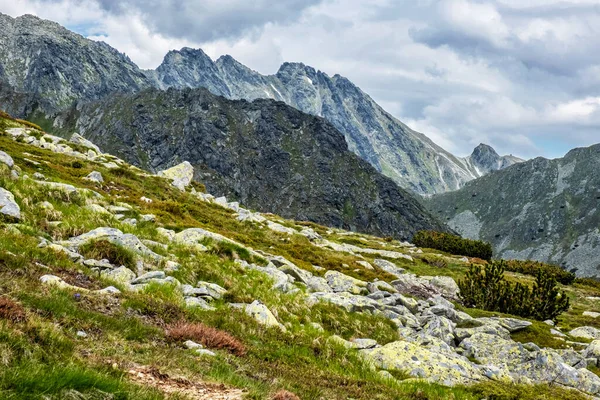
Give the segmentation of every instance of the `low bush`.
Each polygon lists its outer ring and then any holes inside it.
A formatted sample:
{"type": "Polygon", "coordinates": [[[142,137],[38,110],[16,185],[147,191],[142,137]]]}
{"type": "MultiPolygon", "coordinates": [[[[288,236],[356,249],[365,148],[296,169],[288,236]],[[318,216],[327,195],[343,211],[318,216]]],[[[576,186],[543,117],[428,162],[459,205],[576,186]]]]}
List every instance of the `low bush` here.
{"type": "Polygon", "coordinates": [[[554,319],[569,308],[569,300],[565,292],[559,292],[555,277],[543,270],[539,271],[536,277],[536,281],[532,287],[527,286],[520,283],[510,283],[504,279],[504,274],[506,261],[494,261],[484,266],[472,265],[463,280],[459,280],[460,296],[465,306],[483,309],[489,311],[494,311],[540,320],[554,319]]]}
{"type": "Polygon", "coordinates": [[[448,263],[444,258],[437,256],[426,254],[424,254],[420,257],[422,261],[431,266],[439,268],[444,268],[448,267],[448,263]]]}
{"type": "Polygon", "coordinates": [[[575,279],[575,274],[565,270],[560,267],[559,266],[531,260],[521,261],[523,260],[508,260],[505,264],[505,269],[509,271],[533,276],[537,276],[540,271],[544,271],[548,274],[554,276],[559,283],[566,285],[572,284],[575,279]]]}
{"type": "Polygon", "coordinates": [[[131,269],[135,267],[136,261],[135,255],[130,250],[106,240],[98,240],[96,241],[89,241],[80,246],[79,251],[81,255],[88,259],[107,259],[112,264],[119,266],[123,265],[131,269]]]}
{"type": "Polygon", "coordinates": [[[286,390],[281,390],[279,391],[273,395],[272,400],[301,400],[298,396],[293,393],[286,390]]]}
{"type": "Polygon", "coordinates": [[[576,278],[573,283],[577,285],[585,286],[596,289],[600,289],[600,278],[594,277],[585,277],[583,278],[576,278]]]}
{"type": "Polygon", "coordinates": [[[22,322],[26,320],[26,316],[24,308],[19,304],[7,297],[2,296],[0,299],[0,319],[8,320],[15,323],[22,322]]]}
{"type": "Polygon", "coordinates": [[[476,257],[485,260],[490,260],[493,252],[491,244],[486,242],[475,240],[461,238],[460,236],[432,231],[418,231],[413,238],[413,242],[416,246],[421,247],[435,249],[457,255],[472,257],[476,257]]]}
{"type": "Polygon", "coordinates": [[[178,341],[192,340],[205,346],[212,349],[224,349],[237,356],[244,356],[247,351],[243,343],[233,336],[226,332],[206,325],[202,323],[180,323],[166,328],[166,337],[173,341],[178,341]]]}
{"type": "Polygon", "coordinates": [[[84,164],[80,161],[76,160],[76,161],[71,162],[70,166],[73,168],[78,169],[80,169],[84,167],[84,164]]]}

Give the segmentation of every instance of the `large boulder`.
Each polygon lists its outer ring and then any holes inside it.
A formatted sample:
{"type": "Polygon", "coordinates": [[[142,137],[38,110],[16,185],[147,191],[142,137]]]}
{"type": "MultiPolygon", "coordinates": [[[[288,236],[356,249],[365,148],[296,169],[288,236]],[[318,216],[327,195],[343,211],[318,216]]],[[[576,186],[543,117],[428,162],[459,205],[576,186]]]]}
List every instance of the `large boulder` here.
{"type": "Polygon", "coordinates": [[[569,332],[569,335],[575,338],[580,338],[584,339],[593,340],[600,339],[600,330],[596,328],[588,326],[579,327],[574,329],[569,332]]]}
{"type": "Polygon", "coordinates": [[[245,306],[245,312],[250,316],[256,320],[260,324],[269,327],[276,327],[286,332],[286,328],[278,322],[276,318],[270,310],[263,304],[260,301],[256,300],[254,302],[245,306]]]}
{"type": "Polygon", "coordinates": [[[102,153],[98,146],[86,139],[82,136],[74,132],[70,139],[70,142],[87,148],[93,150],[98,154],[102,154],[102,153]]]}
{"type": "Polygon", "coordinates": [[[325,273],[325,278],[327,281],[328,285],[332,288],[334,292],[348,292],[354,294],[360,294],[366,291],[367,286],[367,282],[362,281],[346,275],[340,272],[331,270],[325,273]]]}
{"type": "Polygon", "coordinates": [[[485,379],[480,369],[463,356],[435,352],[416,344],[403,341],[397,341],[378,348],[361,350],[364,357],[376,367],[385,370],[398,370],[405,371],[411,376],[447,386],[470,384],[478,382],[485,379]]]}
{"type": "Polygon", "coordinates": [[[6,165],[10,168],[11,168],[14,166],[14,162],[11,156],[4,152],[5,151],[0,151],[0,163],[2,163],[6,165]]]}
{"type": "Polygon", "coordinates": [[[184,161],[184,162],[168,169],[161,171],[156,175],[164,177],[172,181],[172,185],[176,187],[182,191],[185,191],[185,188],[191,184],[194,174],[194,168],[188,161],[184,161]]]}
{"type": "Polygon", "coordinates": [[[399,277],[404,274],[407,272],[403,269],[398,267],[393,263],[389,261],[382,259],[375,259],[374,264],[382,270],[394,276],[399,277]]]}
{"type": "Polygon", "coordinates": [[[20,208],[18,204],[17,204],[13,195],[10,191],[0,187],[0,213],[12,219],[19,220],[21,219],[20,208]]]}

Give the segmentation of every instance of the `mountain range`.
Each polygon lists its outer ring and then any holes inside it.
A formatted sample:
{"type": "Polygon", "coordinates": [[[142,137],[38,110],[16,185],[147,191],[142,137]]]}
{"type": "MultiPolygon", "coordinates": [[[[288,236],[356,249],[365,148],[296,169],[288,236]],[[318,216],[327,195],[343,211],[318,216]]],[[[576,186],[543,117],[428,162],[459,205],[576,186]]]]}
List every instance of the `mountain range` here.
{"type": "Polygon", "coordinates": [[[52,118],[76,101],[94,101],[114,92],[134,93],[147,88],[206,88],[215,94],[232,99],[247,99],[268,98],[284,102],[306,113],[324,117],[345,136],[349,149],[404,188],[420,194],[438,193],[457,189],[465,183],[490,171],[521,161],[513,156],[501,157],[501,161],[480,158],[477,165],[469,161],[472,157],[463,158],[457,157],[441,148],[424,135],[411,129],[385,111],[370,97],[347,79],[339,75],[330,76],[300,63],[284,63],[275,75],[264,76],[246,67],[229,56],[224,56],[213,62],[202,50],[185,48],[178,51],[170,51],[156,70],[142,71],[126,56],[102,42],[91,41],[52,22],[29,15],[15,18],[0,14],[0,54],[3,60],[0,66],[0,79],[17,92],[36,95],[35,101],[16,103],[5,96],[2,103],[14,114],[39,120],[52,118]]]}

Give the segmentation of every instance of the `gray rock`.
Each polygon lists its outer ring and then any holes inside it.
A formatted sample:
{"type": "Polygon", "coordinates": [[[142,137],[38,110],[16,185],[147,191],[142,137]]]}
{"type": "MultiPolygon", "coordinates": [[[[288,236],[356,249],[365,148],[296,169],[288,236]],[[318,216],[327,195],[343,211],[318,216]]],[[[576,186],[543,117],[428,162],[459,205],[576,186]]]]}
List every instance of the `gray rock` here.
{"type": "Polygon", "coordinates": [[[377,347],[378,345],[377,341],[372,339],[364,338],[354,338],[356,339],[351,339],[350,342],[352,342],[354,346],[354,348],[361,350],[366,349],[371,349],[377,347]]]}
{"type": "Polygon", "coordinates": [[[0,187],[0,213],[8,217],[19,221],[21,217],[19,204],[18,206],[13,195],[10,191],[0,187]]]}
{"type": "Polygon", "coordinates": [[[374,262],[375,265],[384,271],[389,273],[394,276],[399,277],[407,272],[403,269],[398,267],[393,263],[389,261],[382,259],[375,259],[374,262]]]}
{"type": "Polygon", "coordinates": [[[197,308],[209,311],[213,311],[217,309],[211,306],[203,299],[199,297],[185,297],[185,302],[187,307],[197,308]]]}
{"type": "Polygon", "coordinates": [[[87,175],[84,179],[94,182],[98,183],[102,183],[105,181],[104,180],[101,173],[96,171],[92,171],[91,173],[87,175]]]}
{"type": "Polygon", "coordinates": [[[309,304],[314,304],[320,301],[328,302],[344,308],[349,312],[358,312],[360,311],[373,312],[382,306],[376,301],[367,297],[353,294],[347,292],[335,293],[324,293],[320,292],[318,293],[313,293],[309,295],[308,300],[309,304]]]}
{"type": "Polygon", "coordinates": [[[199,349],[203,348],[203,346],[191,340],[186,340],[188,341],[184,342],[184,346],[188,349],[199,349]]]}
{"type": "Polygon", "coordinates": [[[120,284],[128,284],[137,277],[136,276],[135,273],[129,269],[123,266],[112,270],[106,270],[101,272],[101,276],[107,279],[111,280],[120,284]]]}
{"type": "Polygon", "coordinates": [[[354,294],[360,294],[366,291],[367,282],[362,281],[351,277],[337,271],[330,270],[325,273],[325,278],[327,281],[328,285],[332,288],[334,292],[346,292],[354,294]]]}
{"type": "Polygon", "coordinates": [[[98,146],[97,146],[90,141],[86,139],[82,136],[74,132],[70,139],[70,142],[73,143],[77,144],[92,150],[99,154],[101,154],[102,153],[98,146]]]}
{"type": "Polygon", "coordinates": [[[195,352],[200,356],[216,357],[216,353],[206,349],[196,349],[195,352]]]}
{"type": "Polygon", "coordinates": [[[150,282],[152,280],[157,280],[155,279],[161,280],[166,278],[166,275],[164,271],[151,271],[146,273],[145,273],[134,279],[130,282],[133,285],[138,284],[142,284],[150,282]]]}
{"type": "Polygon", "coordinates": [[[596,328],[588,326],[583,326],[585,327],[579,327],[574,329],[569,332],[569,335],[575,338],[589,339],[592,340],[600,339],[600,331],[596,328]]]}
{"type": "Polygon", "coordinates": [[[276,327],[282,330],[282,331],[286,331],[286,328],[281,324],[280,324],[270,310],[263,304],[260,301],[256,300],[253,303],[246,305],[244,310],[247,314],[253,318],[260,324],[269,327],[276,327]]]}
{"type": "Polygon", "coordinates": [[[10,168],[11,168],[14,166],[14,162],[10,155],[9,155],[3,151],[0,151],[0,163],[2,163],[6,165],[10,168]]]}
{"type": "Polygon", "coordinates": [[[194,168],[187,160],[182,163],[165,170],[160,171],[157,175],[164,177],[172,181],[172,185],[185,192],[185,188],[190,185],[194,175],[194,168]]]}

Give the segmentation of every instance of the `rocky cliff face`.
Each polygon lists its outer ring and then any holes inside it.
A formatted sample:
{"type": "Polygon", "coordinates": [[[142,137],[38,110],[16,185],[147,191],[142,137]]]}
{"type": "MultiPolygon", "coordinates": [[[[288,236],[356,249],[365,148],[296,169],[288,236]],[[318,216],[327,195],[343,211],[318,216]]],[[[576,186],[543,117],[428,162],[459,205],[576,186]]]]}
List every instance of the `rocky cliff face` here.
{"type": "Polygon", "coordinates": [[[324,117],[344,134],[350,149],[400,185],[421,194],[438,193],[457,189],[465,183],[490,171],[508,166],[512,162],[484,160],[485,166],[456,157],[435,144],[424,135],[412,130],[389,114],[349,80],[339,75],[330,76],[300,63],[284,63],[275,75],[264,76],[246,67],[229,56],[224,56],[214,62],[201,50],[185,48],[180,51],[171,51],[157,70],[149,73],[159,87],[206,87],[212,92],[229,98],[253,100],[259,98],[270,98],[282,101],[306,113],[324,117]]]}
{"type": "Polygon", "coordinates": [[[448,222],[450,227],[467,237],[489,241],[494,245],[496,255],[508,259],[532,259],[559,264],[567,269],[577,268],[577,274],[581,276],[600,275],[600,215],[598,211],[600,204],[600,144],[585,148],[574,149],[563,158],[551,160],[539,158],[518,164],[504,170],[495,172],[469,183],[459,191],[433,196],[429,201],[430,210],[448,222]]]}
{"type": "MultiPolygon", "coordinates": [[[[134,92],[150,86],[151,82],[128,57],[102,42],[91,41],[62,27],[58,24],[29,15],[14,18],[0,13],[0,80],[3,86],[11,87],[14,91],[36,96],[36,109],[50,115],[69,106],[76,100],[84,99],[94,100],[115,92],[134,92]]],[[[8,102],[2,107],[10,109],[13,104],[8,102]]]]}
{"type": "Polygon", "coordinates": [[[447,229],[430,215],[419,202],[389,179],[377,172],[372,166],[349,151],[342,135],[325,119],[308,115],[282,103],[270,100],[234,101],[215,95],[204,89],[167,90],[148,90],[131,96],[117,95],[96,103],[80,105],[69,114],[62,117],[61,125],[75,124],[77,130],[109,152],[150,170],[156,171],[187,160],[196,168],[195,179],[206,184],[210,192],[238,200],[247,206],[263,211],[275,212],[288,217],[406,239],[419,229],[447,229]]]}

